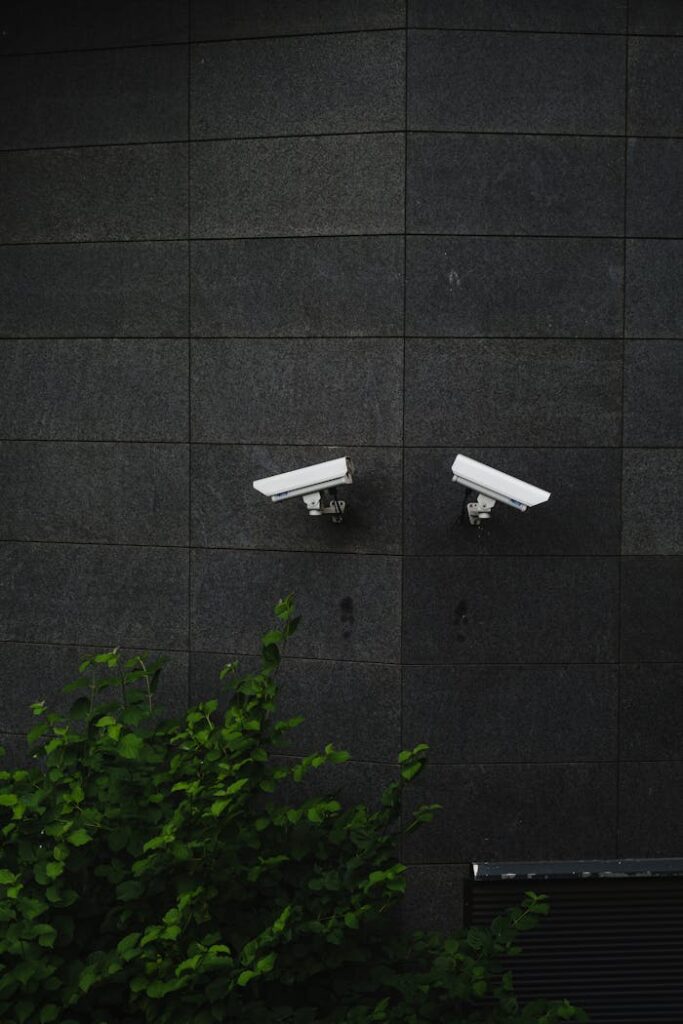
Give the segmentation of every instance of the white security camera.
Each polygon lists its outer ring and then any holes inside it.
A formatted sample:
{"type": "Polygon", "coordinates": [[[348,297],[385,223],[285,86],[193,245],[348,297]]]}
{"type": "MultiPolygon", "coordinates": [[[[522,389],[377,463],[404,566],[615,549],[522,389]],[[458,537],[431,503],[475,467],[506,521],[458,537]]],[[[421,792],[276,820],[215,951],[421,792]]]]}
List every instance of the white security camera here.
{"type": "Polygon", "coordinates": [[[477,501],[468,503],[467,507],[469,522],[473,525],[481,525],[483,521],[490,518],[491,511],[497,500],[521,511],[548,500],[550,493],[487,465],[458,453],[452,467],[454,481],[478,493],[477,501]]]}
{"type": "Polygon", "coordinates": [[[274,476],[254,481],[253,488],[277,502],[298,496],[302,496],[309,515],[317,516],[331,514],[334,522],[342,522],[347,502],[337,499],[336,488],[341,485],[352,483],[353,464],[350,459],[343,457],[274,476]]]}

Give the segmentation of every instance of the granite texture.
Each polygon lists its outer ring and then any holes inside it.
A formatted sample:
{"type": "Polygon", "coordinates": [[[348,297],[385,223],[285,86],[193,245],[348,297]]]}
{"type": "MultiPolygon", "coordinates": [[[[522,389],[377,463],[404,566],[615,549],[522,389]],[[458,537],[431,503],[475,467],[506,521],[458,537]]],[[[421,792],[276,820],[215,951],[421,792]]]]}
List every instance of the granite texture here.
{"type": "Polygon", "coordinates": [[[635,663],[623,665],[620,671],[620,756],[629,761],[681,760],[681,735],[683,731],[683,665],[635,663]]]}
{"type": "Polygon", "coordinates": [[[527,135],[441,134],[421,133],[408,136],[407,225],[408,232],[489,235],[620,235],[623,229],[624,150],[620,139],[527,135]]]}
{"type": "Polygon", "coordinates": [[[618,572],[615,558],[593,557],[410,556],[404,558],[403,657],[406,663],[454,664],[465,663],[603,662],[616,660],[618,632],[618,572]]]}
{"type": "Polygon", "coordinates": [[[287,4],[274,2],[268,0],[193,0],[191,16],[192,35],[194,39],[223,39],[300,34],[309,34],[391,28],[402,28],[405,23],[405,0],[330,0],[287,0],[287,4]]]}
{"type": "MultiPolygon", "coordinates": [[[[627,0],[561,0],[515,0],[514,5],[507,0],[463,0],[455,4],[450,0],[408,0],[408,24],[413,27],[523,31],[572,32],[603,32],[616,33],[626,31],[627,0]]],[[[651,0],[642,0],[647,4],[651,0]]]]}
{"type": "Polygon", "coordinates": [[[429,743],[429,763],[547,763],[615,761],[617,757],[618,675],[615,665],[482,665],[435,669],[431,666],[411,666],[404,671],[403,702],[403,741],[410,748],[421,741],[429,743]]]}
{"type": "Polygon", "coordinates": [[[620,444],[621,416],[621,342],[600,340],[448,338],[410,339],[406,342],[405,443],[411,445],[431,445],[616,446],[620,444]]]}
{"type": "Polygon", "coordinates": [[[404,32],[390,31],[221,43],[196,44],[191,50],[191,134],[193,138],[221,138],[396,130],[404,128],[404,32]]]}
{"type": "Polygon", "coordinates": [[[414,31],[408,33],[408,127],[413,130],[493,132],[546,132],[606,135],[623,133],[625,41],[611,37],[493,32],[414,31]]]}
{"type": "Polygon", "coordinates": [[[192,439],[202,442],[292,444],[398,445],[402,439],[403,339],[353,338],[271,339],[195,339],[192,343],[192,439]]]}
{"type": "Polygon", "coordinates": [[[191,590],[192,619],[191,638],[194,649],[250,654],[256,649],[258,635],[256,623],[263,625],[270,621],[272,607],[283,595],[294,592],[307,626],[291,641],[291,656],[362,661],[397,662],[400,631],[400,559],[392,556],[258,551],[197,550],[193,551],[191,590]]]}
{"type": "Polygon", "coordinates": [[[78,53],[60,53],[15,57],[0,64],[0,93],[3,97],[3,127],[0,149],[65,146],[82,146],[179,140],[187,137],[188,90],[187,85],[188,53],[184,45],[97,50],[78,53]]]}
{"type": "Polygon", "coordinates": [[[315,235],[384,234],[404,231],[404,134],[395,133],[373,135],[353,135],[274,139],[237,140],[226,142],[195,142],[192,147],[191,199],[192,207],[192,237],[205,238],[315,235]]]}
{"type": "Polygon", "coordinates": [[[679,338],[683,333],[683,294],[681,268],[683,264],[683,240],[634,239],[626,242],[626,336],[637,338],[679,338]]]}
{"type": "MultiPolygon", "coordinates": [[[[407,237],[406,242],[406,333],[411,336],[599,337],[614,337],[622,333],[623,243],[611,239],[436,237],[407,237]]],[[[674,266],[668,261],[669,277],[659,292],[671,287],[670,302],[676,302],[671,276],[674,266]]],[[[653,308],[657,300],[644,295],[637,304],[653,308]]],[[[653,277],[649,265],[641,269],[649,285],[653,277]]],[[[646,323],[645,315],[638,310],[638,323],[646,323]]],[[[658,317],[664,316],[657,303],[658,317]]]]}
{"type": "Polygon", "coordinates": [[[4,495],[0,507],[0,537],[5,540],[44,541],[183,546],[188,544],[188,445],[9,441],[0,443],[0,491],[4,495]]]}
{"type": "Polygon", "coordinates": [[[144,4],[136,0],[97,0],[96,5],[90,0],[60,0],[59,4],[45,3],[45,0],[22,0],[22,3],[8,2],[0,14],[0,53],[18,53],[63,50],[82,50],[155,44],[182,43],[187,40],[188,20],[188,0],[145,0],[144,4]]]}
{"type": "Polygon", "coordinates": [[[647,554],[666,555],[683,555],[683,523],[680,512],[683,501],[683,451],[679,449],[650,449],[625,449],[623,459],[623,507],[622,552],[627,555],[647,554]]]}
{"type": "Polygon", "coordinates": [[[396,335],[401,333],[403,318],[403,238],[382,236],[375,238],[252,239],[237,241],[196,241],[191,244],[191,313],[193,334],[197,336],[266,337],[396,335]]]}
{"type": "Polygon", "coordinates": [[[628,140],[627,189],[627,230],[629,235],[636,236],[682,237],[683,233],[683,139],[655,139],[640,138],[628,140]]]}
{"type": "Polygon", "coordinates": [[[683,340],[626,341],[624,357],[624,444],[634,446],[681,446],[683,442],[683,409],[681,403],[681,389],[683,385],[683,340]]]}
{"type": "Polygon", "coordinates": [[[0,154],[0,221],[3,225],[2,240],[8,243],[66,242],[173,239],[186,237],[188,214],[187,183],[187,145],[169,144],[44,150],[0,154]]]}
{"type": "Polygon", "coordinates": [[[0,338],[26,337],[187,336],[187,242],[136,242],[125,245],[117,243],[0,246],[0,291],[4,298],[0,314],[0,338]]]}
{"type": "Polygon", "coordinates": [[[1,542],[0,547],[0,640],[114,646],[157,647],[161,649],[183,649],[187,644],[187,575],[188,563],[186,551],[172,548],[1,542]]]}
{"type": "Polygon", "coordinates": [[[683,609],[683,557],[671,555],[664,557],[653,555],[623,557],[621,576],[621,654],[624,661],[683,662],[683,635],[680,626],[683,609]]]}
{"type": "Polygon", "coordinates": [[[680,87],[680,68],[683,55],[683,38],[654,38],[640,37],[629,40],[628,87],[628,126],[630,134],[648,136],[681,136],[683,132],[683,99],[680,87]]]}
{"type": "Polygon", "coordinates": [[[616,782],[615,766],[608,764],[574,764],[471,765],[431,765],[417,780],[408,797],[408,809],[422,802],[439,802],[443,807],[431,824],[415,831],[406,841],[404,855],[409,863],[459,863],[480,860],[519,860],[613,857],[615,850],[616,809],[614,797],[616,782]]]}
{"type": "Polygon", "coordinates": [[[620,774],[619,797],[619,856],[658,857],[679,856],[683,840],[683,760],[647,762],[629,762],[622,765],[620,774]]]}
{"type": "Polygon", "coordinates": [[[683,8],[677,0],[629,0],[629,24],[631,33],[646,33],[683,35],[683,8]]]}
{"type": "Polygon", "coordinates": [[[680,847],[680,493],[682,306],[681,269],[681,4],[672,0],[286,0],[173,0],[26,2],[0,10],[0,292],[0,735],[15,763],[27,759],[19,738],[36,687],[55,700],[79,653],[116,645],[173,652],[168,706],[214,693],[217,666],[236,655],[250,667],[277,598],[293,590],[304,617],[282,672],[284,713],[306,715],[288,758],[333,741],[351,749],[349,764],[311,777],[295,796],[324,787],[377,805],[382,786],[396,779],[395,752],[410,742],[431,742],[433,761],[411,796],[445,808],[401,853],[414,868],[402,922],[450,927],[460,915],[463,867],[471,859],[669,855],[680,847]],[[356,466],[345,525],[308,517],[300,499],[274,504],[252,490],[254,478],[345,454],[356,466]],[[481,531],[461,522],[465,491],[452,483],[450,465],[459,450],[551,491],[550,501],[523,514],[500,505],[481,531]]]}
{"type": "Polygon", "coordinates": [[[3,382],[4,401],[0,403],[0,436],[4,438],[56,440],[188,441],[188,343],[177,339],[123,339],[119,338],[63,340],[49,338],[42,340],[0,340],[0,378],[3,382]]]}

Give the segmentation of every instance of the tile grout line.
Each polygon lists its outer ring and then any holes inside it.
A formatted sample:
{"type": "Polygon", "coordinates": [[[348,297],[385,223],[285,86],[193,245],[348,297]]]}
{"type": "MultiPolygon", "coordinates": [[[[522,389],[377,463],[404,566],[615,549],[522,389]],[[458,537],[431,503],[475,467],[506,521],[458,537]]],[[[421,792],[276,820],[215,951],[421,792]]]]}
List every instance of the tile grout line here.
{"type": "MultiPolygon", "coordinates": [[[[620,665],[654,665],[676,666],[683,665],[680,661],[569,661],[565,660],[558,662],[522,662],[518,661],[496,662],[405,662],[406,667],[412,668],[462,670],[468,668],[482,669],[492,668],[522,668],[529,669],[578,667],[618,669],[620,665]]],[[[107,647],[120,641],[110,638],[100,641],[66,641],[5,638],[0,642],[14,646],[53,647],[60,648],[107,647]]],[[[333,658],[321,658],[311,655],[288,655],[288,660],[327,664],[372,665],[396,670],[401,667],[399,662],[373,659],[333,658]]],[[[243,658],[258,658],[258,651],[236,651],[228,643],[221,648],[194,648],[191,655],[208,655],[224,657],[228,654],[243,658]]],[[[120,646],[134,650],[148,649],[154,651],[163,647],[166,653],[190,656],[187,647],[173,647],[167,644],[127,642],[120,642],[120,646]]]]}
{"type": "Polygon", "coordinates": [[[518,233],[416,232],[392,232],[382,231],[370,233],[354,232],[350,233],[251,235],[222,235],[193,237],[188,233],[187,237],[157,238],[103,238],[64,240],[54,240],[40,239],[28,241],[0,242],[0,249],[23,248],[40,248],[94,246],[133,246],[213,244],[248,242],[309,242],[342,240],[346,241],[356,239],[361,241],[410,238],[423,239],[511,240],[524,241],[564,241],[595,242],[606,241],[623,242],[625,237],[632,241],[683,242],[683,235],[658,235],[592,234],[518,233]]]}
{"type": "MultiPolygon", "coordinates": [[[[399,748],[403,751],[404,743],[404,691],[405,690],[403,652],[405,573],[405,544],[406,498],[405,470],[406,462],[405,435],[406,371],[407,287],[407,241],[408,117],[408,4],[406,0],[405,9],[404,56],[403,60],[404,110],[403,196],[403,296],[402,324],[403,330],[402,351],[401,402],[401,528],[398,620],[399,632],[398,655],[400,686],[399,691],[399,748]]],[[[404,860],[405,839],[401,832],[399,844],[399,857],[404,860]]],[[[400,824],[403,828],[403,810],[400,824]]]]}
{"type": "MultiPolygon", "coordinates": [[[[622,452],[622,470],[620,474],[620,494],[617,499],[620,512],[620,549],[622,556],[617,562],[616,579],[616,591],[618,606],[616,629],[617,657],[621,659],[624,652],[622,617],[624,613],[624,464],[624,401],[626,382],[627,297],[628,275],[627,271],[629,211],[629,61],[631,57],[628,32],[631,18],[631,0],[627,0],[626,13],[627,35],[625,45],[624,90],[624,239],[622,256],[624,280],[622,295],[622,358],[620,444],[622,452]]],[[[616,789],[614,809],[615,817],[614,856],[618,857],[621,844],[622,821],[621,817],[622,789],[622,665],[616,671],[616,754],[615,785],[616,789]]]]}
{"type": "MultiPolygon", "coordinates": [[[[66,445],[122,445],[154,447],[164,445],[179,447],[189,446],[210,448],[257,448],[266,446],[270,448],[323,448],[337,449],[346,448],[397,451],[404,448],[410,451],[450,451],[457,447],[481,450],[515,450],[519,449],[545,451],[560,450],[596,452],[618,452],[623,449],[619,444],[607,445],[596,445],[578,442],[571,444],[547,444],[535,445],[522,441],[511,444],[496,443],[484,444],[477,441],[467,441],[459,438],[450,443],[441,442],[430,445],[422,443],[403,445],[399,442],[321,441],[284,443],[280,441],[258,440],[243,441],[233,440],[197,440],[190,442],[183,439],[147,438],[118,438],[114,437],[86,438],[56,436],[52,438],[18,436],[14,437],[0,437],[0,444],[12,445],[33,444],[66,445]]],[[[667,451],[676,450],[678,446],[671,444],[644,444],[623,445],[624,451],[659,450],[667,451]]]]}
{"type": "MultiPolygon", "coordinates": [[[[160,50],[188,45],[187,47],[268,42],[293,39],[302,40],[340,36],[354,36],[384,34],[396,34],[400,32],[427,33],[526,36],[552,36],[602,38],[622,38],[629,34],[628,25],[624,31],[596,31],[576,29],[511,28],[474,26],[409,25],[407,20],[402,24],[368,27],[356,29],[331,29],[326,31],[281,33],[268,35],[192,38],[191,23],[188,24],[188,35],[186,40],[170,40],[163,42],[123,43],[119,45],[48,50],[22,50],[0,53],[0,61],[24,58],[36,58],[65,55],[82,55],[94,53],[143,50],[160,50]]],[[[646,32],[632,33],[634,38],[680,38],[682,33],[646,32]]]]}
{"type": "Polygon", "coordinates": [[[187,350],[187,393],[188,397],[187,412],[188,466],[187,499],[187,641],[188,666],[186,704],[190,708],[191,700],[191,679],[190,664],[192,648],[192,570],[193,566],[192,545],[192,458],[193,454],[192,435],[192,307],[191,299],[192,279],[192,245],[190,240],[192,233],[191,198],[192,148],[189,143],[191,132],[191,48],[192,0],[188,0],[187,11],[187,131],[188,138],[187,151],[187,190],[186,194],[187,206],[187,323],[188,327],[187,350]]]}
{"type": "MultiPolygon", "coordinates": [[[[378,136],[389,135],[400,136],[407,133],[398,126],[387,129],[368,129],[349,131],[306,132],[281,134],[251,135],[227,135],[207,137],[156,139],[142,141],[128,140],[97,143],[65,143],[43,146],[34,145],[0,148],[0,160],[6,154],[49,152],[57,152],[65,150],[130,148],[137,147],[179,146],[186,145],[192,146],[216,143],[263,142],[285,140],[339,138],[359,136],[378,136]]],[[[625,133],[609,132],[562,132],[522,130],[510,130],[450,128],[446,129],[430,128],[411,128],[406,131],[409,136],[416,135],[523,137],[608,140],[626,138],[625,133]]],[[[634,139],[683,142],[683,134],[636,134],[627,136],[634,139]]]]}

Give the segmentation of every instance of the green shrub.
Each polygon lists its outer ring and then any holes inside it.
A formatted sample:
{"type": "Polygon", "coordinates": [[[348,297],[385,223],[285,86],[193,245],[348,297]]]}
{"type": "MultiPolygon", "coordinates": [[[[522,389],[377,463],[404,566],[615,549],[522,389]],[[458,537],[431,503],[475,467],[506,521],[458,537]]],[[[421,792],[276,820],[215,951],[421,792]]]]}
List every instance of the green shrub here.
{"type": "MultiPolygon", "coordinates": [[[[404,867],[397,860],[402,790],[424,765],[426,746],[400,754],[397,781],[386,789],[377,808],[343,804],[334,792],[311,796],[316,769],[345,763],[349,755],[330,746],[308,757],[285,757],[287,735],[302,719],[277,720],[277,670],[283,647],[298,625],[289,597],[275,607],[280,624],[263,638],[261,671],[239,678],[234,664],[222,671],[231,698],[224,713],[214,699],[191,708],[181,722],[159,720],[155,696],[163,662],[134,658],[124,663],[118,651],[89,657],[80,667],[80,677],[66,688],[77,696],[68,715],[51,713],[41,704],[32,706],[39,722],[29,735],[34,767],[0,773],[0,1023],[5,1024],[210,1024],[229,1021],[244,1024],[368,1024],[372,1022],[549,1022],[587,1019],[568,1005],[519,1007],[500,957],[517,952],[516,938],[548,911],[543,898],[528,894],[524,906],[484,927],[446,938],[428,934],[401,936],[393,910],[404,889],[404,867]]],[[[430,819],[436,808],[424,805],[414,815],[405,832],[430,819]]]]}

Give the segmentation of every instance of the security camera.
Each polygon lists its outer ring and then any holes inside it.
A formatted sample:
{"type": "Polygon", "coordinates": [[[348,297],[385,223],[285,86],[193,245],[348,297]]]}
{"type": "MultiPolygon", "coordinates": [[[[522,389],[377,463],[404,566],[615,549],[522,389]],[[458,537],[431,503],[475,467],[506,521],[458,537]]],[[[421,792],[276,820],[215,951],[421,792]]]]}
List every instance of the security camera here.
{"type": "Polygon", "coordinates": [[[333,523],[342,523],[346,502],[337,498],[336,488],[341,485],[352,483],[353,464],[350,459],[343,457],[274,476],[254,481],[253,488],[277,502],[298,496],[302,496],[309,515],[316,516],[331,514],[333,523]]]}
{"type": "Polygon", "coordinates": [[[477,525],[490,518],[491,511],[497,500],[521,511],[548,500],[550,493],[487,465],[458,453],[452,466],[453,482],[459,483],[477,493],[477,501],[466,504],[470,524],[477,525]]]}

